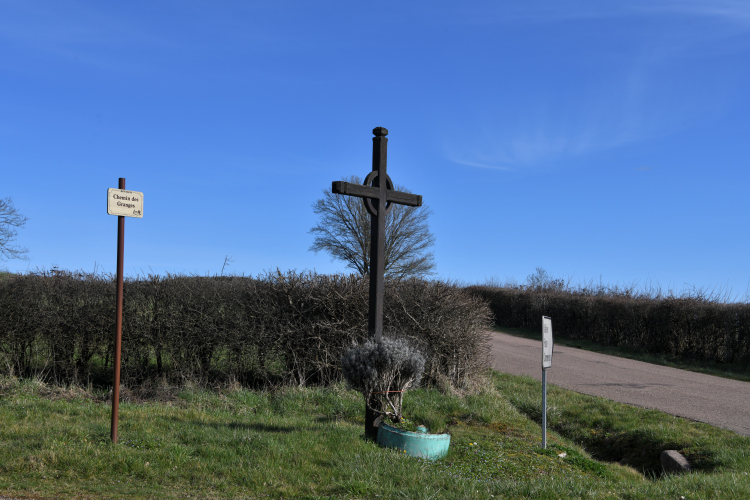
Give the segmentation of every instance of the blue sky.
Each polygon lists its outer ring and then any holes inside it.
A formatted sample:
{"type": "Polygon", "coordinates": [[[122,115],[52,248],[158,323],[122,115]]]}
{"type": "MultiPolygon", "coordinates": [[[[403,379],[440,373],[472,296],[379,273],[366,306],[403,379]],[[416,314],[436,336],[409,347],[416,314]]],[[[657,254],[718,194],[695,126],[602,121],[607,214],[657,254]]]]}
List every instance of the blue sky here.
{"type": "Polygon", "coordinates": [[[255,275],[269,269],[344,272],[345,265],[309,251],[316,217],[310,208],[332,181],[353,175],[365,176],[371,168],[371,130],[378,125],[389,128],[389,173],[395,182],[421,195],[433,212],[430,220],[438,277],[470,283],[492,278],[522,281],[538,267],[574,283],[597,282],[728,290],[742,298],[750,286],[748,190],[750,147],[750,3],[737,1],[547,2],[424,2],[188,1],[132,2],[0,0],[0,198],[9,196],[29,221],[16,242],[29,249],[29,260],[0,262],[0,268],[23,271],[39,267],[115,271],[117,217],[105,214],[105,191],[125,176],[128,189],[144,192],[144,218],[126,220],[125,272],[219,273],[226,255],[234,260],[228,271],[255,275]]]}

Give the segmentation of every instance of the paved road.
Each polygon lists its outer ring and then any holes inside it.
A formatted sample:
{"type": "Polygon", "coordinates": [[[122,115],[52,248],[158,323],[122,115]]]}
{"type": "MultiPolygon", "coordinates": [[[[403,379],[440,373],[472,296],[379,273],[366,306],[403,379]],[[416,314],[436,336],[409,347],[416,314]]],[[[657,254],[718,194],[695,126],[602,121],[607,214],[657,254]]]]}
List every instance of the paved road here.
{"type": "MultiPolygon", "coordinates": [[[[555,346],[552,366],[547,372],[548,383],[578,392],[602,397],[636,406],[655,409],[671,414],[729,429],[741,434],[750,436],[750,383],[738,381],[591,352],[563,346],[555,346]]],[[[530,376],[541,381],[541,341],[530,340],[492,331],[492,346],[493,368],[501,372],[530,376]]]]}

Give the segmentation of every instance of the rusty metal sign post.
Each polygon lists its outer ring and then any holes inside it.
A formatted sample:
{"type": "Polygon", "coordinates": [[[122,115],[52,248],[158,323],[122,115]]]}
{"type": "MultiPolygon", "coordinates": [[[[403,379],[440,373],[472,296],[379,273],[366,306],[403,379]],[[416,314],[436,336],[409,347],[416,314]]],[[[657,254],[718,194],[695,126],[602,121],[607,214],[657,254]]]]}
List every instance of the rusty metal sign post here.
{"type": "MultiPolygon", "coordinates": [[[[376,340],[381,340],[383,327],[383,310],[385,259],[385,225],[386,215],[392,207],[393,203],[416,207],[422,205],[422,196],[393,190],[395,186],[387,173],[387,128],[377,126],[373,131],[374,136],[373,141],[372,170],[361,185],[338,181],[332,182],[332,193],[362,198],[365,206],[371,217],[371,243],[370,252],[368,329],[370,336],[376,340]]],[[[375,423],[376,413],[366,407],[365,432],[368,437],[374,438],[378,435],[375,423]]]]}
{"type": "Polygon", "coordinates": [[[108,188],[107,205],[107,214],[118,216],[118,220],[116,294],[116,329],[115,333],[112,404],[111,425],[111,442],[117,444],[118,434],[119,393],[120,379],[122,326],[123,296],[124,229],[125,217],[143,218],[143,192],[125,191],[125,178],[119,178],[119,189],[108,188]]]}

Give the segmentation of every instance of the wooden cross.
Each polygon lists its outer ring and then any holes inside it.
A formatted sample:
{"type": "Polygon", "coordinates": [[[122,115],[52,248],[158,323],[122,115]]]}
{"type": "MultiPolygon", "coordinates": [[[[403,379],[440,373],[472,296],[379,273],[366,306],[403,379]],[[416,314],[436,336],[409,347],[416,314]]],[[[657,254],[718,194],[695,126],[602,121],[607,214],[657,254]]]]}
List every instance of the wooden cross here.
{"type": "Polygon", "coordinates": [[[422,196],[403,192],[395,191],[393,183],[387,173],[387,128],[377,126],[374,130],[372,170],[361,185],[338,181],[332,182],[332,193],[362,198],[366,208],[371,215],[371,237],[368,328],[370,336],[377,340],[381,340],[383,327],[383,311],[385,256],[385,215],[390,211],[393,203],[416,207],[422,205],[422,196]]]}

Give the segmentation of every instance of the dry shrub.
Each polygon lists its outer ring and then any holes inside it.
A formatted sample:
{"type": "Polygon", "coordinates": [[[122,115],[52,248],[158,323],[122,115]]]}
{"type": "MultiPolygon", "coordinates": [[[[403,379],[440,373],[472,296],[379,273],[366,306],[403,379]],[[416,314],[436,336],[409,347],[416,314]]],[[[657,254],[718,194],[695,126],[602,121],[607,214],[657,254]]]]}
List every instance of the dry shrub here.
{"type": "MultiPolygon", "coordinates": [[[[367,340],[368,279],[355,275],[326,275],[292,272],[270,272],[257,277],[223,276],[148,275],[124,280],[123,344],[121,382],[131,388],[145,386],[163,380],[172,385],[198,384],[204,387],[236,382],[244,386],[273,387],[280,385],[330,384],[341,380],[340,355],[353,344],[367,340]]],[[[105,386],[111,383],[115,310],[115,284],[113,276],[57,271],[39,271],[34,273],[10,275],[0,281],[0,372],[25,377],[36,376],[54,383],[105,386]]],[[[424,378],[427,383],[443,382],[462,387],[488,367],[490,311],[485,303],[458,286],[449,283],[419,279],[387,282],[383,325],[386,331],[400,331],[428,355],[424,378]]]]}
{"type": "Polygon", "coordinates": [[[541,288],[473,286],[466,290],[488,302],[495,317],[496,324],[501,326],[540,329],[542,315],[553,317],[555,333],[571,338],[590,340],[601,344],[633,347],[650,353],[667,353],[688,358],[737,363],[750,362],[750,303],[724,303],[700,293],[679,296],[657,293],[634,293],[632,288],[622,290],[597,288],[570,290],[556,290],[541,288]]]}
{"type": "Polygon", "coordinates": [[[398,424],[402,418],[402,406],[404,393],[407,389],[419,386],[424,371],[425,359],[421,352],[413,347],[410,342],[402,338],[391,338],[383,337],[377,341],[373,339],[353,347],[344,353],[341,359],[342,373],[349,386],[361,393],[368,408],[398,424]]]}

